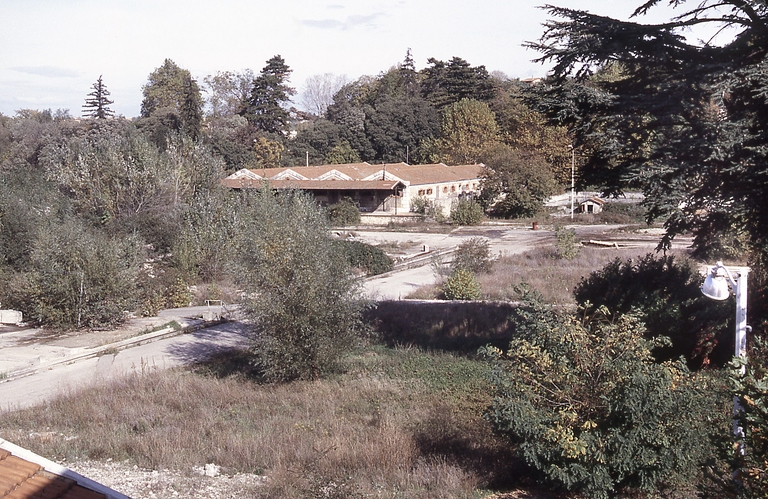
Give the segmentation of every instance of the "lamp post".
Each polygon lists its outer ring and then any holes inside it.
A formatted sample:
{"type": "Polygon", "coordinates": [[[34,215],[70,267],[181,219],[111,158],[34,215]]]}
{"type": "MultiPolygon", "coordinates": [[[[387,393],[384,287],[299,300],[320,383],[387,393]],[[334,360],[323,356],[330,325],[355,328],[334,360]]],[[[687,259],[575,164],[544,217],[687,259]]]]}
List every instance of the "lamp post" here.
{"type": "MultiPolygon", "coordinates": [[[[722,301],[730,297],[731,288],[735,294],[736,304],[735,347],[734,355],[744,360],[745,365],[747,356],[746,345],[746,334],[751,329],[747,324],[747,278],[750,267],[733,267],[729,270],[722,262],[717,262],[715,266],[709,268],[706,278],[701,289],[702,293],[709,298],[722,301]],[[736,274],[735,279],[732,272],[736,274]]],[[[734,396],[734,436],[737,441],[737,452],[739,456],[744,456],[744,431],[739,422],[739,415],[742,410],[738,397],[734,396]]],[[[745,371],[745,366],[742,364],[742,375],[745,371]]]]}

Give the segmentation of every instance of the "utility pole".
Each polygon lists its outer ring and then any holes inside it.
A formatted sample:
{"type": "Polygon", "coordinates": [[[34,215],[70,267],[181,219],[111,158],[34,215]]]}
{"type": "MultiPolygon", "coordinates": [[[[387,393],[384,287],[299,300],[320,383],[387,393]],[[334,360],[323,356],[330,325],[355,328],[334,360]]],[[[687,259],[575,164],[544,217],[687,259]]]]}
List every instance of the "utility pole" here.
{"type": "Polygon", "coordinates": [[[571,218],[573,221],[574,215],[574,209],[575,187],[575,148],[571,143],[570,147],[572,152],[571,177],[571,218]]]}

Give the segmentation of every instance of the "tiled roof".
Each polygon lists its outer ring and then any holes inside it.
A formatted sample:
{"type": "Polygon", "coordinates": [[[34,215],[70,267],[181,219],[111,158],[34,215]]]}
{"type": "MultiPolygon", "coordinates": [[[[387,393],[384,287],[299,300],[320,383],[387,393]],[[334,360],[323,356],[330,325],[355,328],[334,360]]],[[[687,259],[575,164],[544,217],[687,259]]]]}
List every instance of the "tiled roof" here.
{"type": "MultiPolygon", "coordinates": [[[[483,165],[468,165],[448,166],[442,163],[425,165],[409,165],[405,163],[399,163],[379,165],[371,165],[367,163],[356,163],[352,164],[311,166],[305,167],[255,169],[237,172],[225,179],[224,185],[234,188],[261,186],[257,179],[265,178],[272,179],[269,184],[280,188],[276,181],[287,181],[293,178],[294,182],[311,181],[339,182],[335,184],[329,184],[328,188],[338,189],[342,182],[360,181],[369,182],[377,180],[381,182],[399,180],[405,184],[412,186],[456,182],[479,179],[483,165]]],[[[309,188],[293,184],[300,188],[309,188]]]]}
{"type": "Polygon", "coordinates": [[[44,466],[33,461],[48,461],[27,451],[0,439],[1,446],[0,451],[0,498],[7,499],[29,499],[33,498],[48,499],[130,499],[125,496],[89,480],[67,469],[49,462],[51,466],[44,466]],[[54,472],[45,468],[56,468],[54,472]]]}
{"type": "MultiPolygon", "coordinates": [[[[392,191],[398,184],[405,187],[403,183],[397,180],[375,181],[347,180],[297,180],[288,179],[284,180],[268,180],[270,187],[277,189],[325,190],[375,190],[392,191]]],[[[223,183],[226,187],[238,189],[241,188],[258,188],[262,186],[265,180],[224,179],[223,183]]]]}

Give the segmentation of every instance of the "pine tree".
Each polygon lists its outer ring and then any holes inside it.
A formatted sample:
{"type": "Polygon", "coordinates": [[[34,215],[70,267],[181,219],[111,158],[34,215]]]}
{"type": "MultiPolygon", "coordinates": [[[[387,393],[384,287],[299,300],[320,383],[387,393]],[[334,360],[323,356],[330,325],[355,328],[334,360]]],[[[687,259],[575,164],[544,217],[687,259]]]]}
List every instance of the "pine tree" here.
{"type": "Polygon", "coordinates": [[[282,133],[288,130],[289,114],[284,105],[290,102],[290,97],[296,93],[295,89],[286,85],[292,71],[279,54],[270,59],[257,77],[253,81],[253,86],[245,108],[241,114],[253,125],[260,130],[271,133],[282,133]]]}
{"type": "Polygon", "coordinates": [[[102,80],[102,74],[92,86],[93,91],[89,93],[83,106],[83,117],[105,119],[108,117],[114,117],[115,113],[108,106],[114,102],[107,98],[110,94],[102,80]]]}

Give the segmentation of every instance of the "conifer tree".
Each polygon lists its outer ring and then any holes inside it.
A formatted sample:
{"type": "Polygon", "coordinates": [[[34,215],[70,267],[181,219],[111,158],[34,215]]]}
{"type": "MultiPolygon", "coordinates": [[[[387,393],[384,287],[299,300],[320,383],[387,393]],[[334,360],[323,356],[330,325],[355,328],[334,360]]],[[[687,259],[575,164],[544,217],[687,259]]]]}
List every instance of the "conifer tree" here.
{"type": "Polygon", "coordinates": [[[83,116],[91,118],[105,119],[108,117],[113,117],[115,114],[108,106],[114,102],[108,98],[110,94],[102,80],[102,74],[92,86],[93,91],[89,93],[83,106],[83,116]]]}
{"type": "Polygon", "coordinates": [[[292,71],[279,54],[270,59],[257,77],[253,81],[253,86],[244,110],[240,113],[253,125],[260,130],[271,133],[281,133],[287,131],[289,115],[284,106],[296,92],[294,88],[290,87],[287,83],[292,71]]]}

